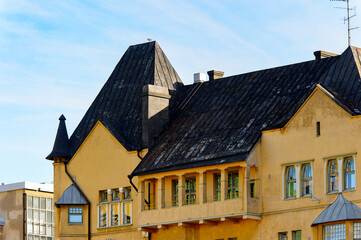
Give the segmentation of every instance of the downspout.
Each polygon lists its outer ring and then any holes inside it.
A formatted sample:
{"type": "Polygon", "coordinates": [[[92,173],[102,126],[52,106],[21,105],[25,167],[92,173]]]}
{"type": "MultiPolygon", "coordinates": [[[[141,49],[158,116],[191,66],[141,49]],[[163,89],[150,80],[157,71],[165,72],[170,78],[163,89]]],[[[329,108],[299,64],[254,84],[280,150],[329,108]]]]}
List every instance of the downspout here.
{"type": "Polygon", "coordinates": [[[67,169],[67,162],[64,162],[65,170],[65,171],[67,175],[70,179],[74,185],[81,194],[85,199],[87,203],[88,207],[88,240],[92,239],[91,238],[91,208],[91,204],[90,202],[84,193],[80,188],[78,185],[75,181],[70,174],[67,169]]]}
{"type": "MultiPolygon", "coordinates": [[[[138,189],[135,185],[132,180],[134,176],[130,174],[129,176],[128,174],[128,176],[130,183],[136,191],[138,194],[138,189]]],[[[140,155],[140,153],[141,149],[137,149],[137,154],[138,158],[142,161],[143,159],[140,155]]]]}

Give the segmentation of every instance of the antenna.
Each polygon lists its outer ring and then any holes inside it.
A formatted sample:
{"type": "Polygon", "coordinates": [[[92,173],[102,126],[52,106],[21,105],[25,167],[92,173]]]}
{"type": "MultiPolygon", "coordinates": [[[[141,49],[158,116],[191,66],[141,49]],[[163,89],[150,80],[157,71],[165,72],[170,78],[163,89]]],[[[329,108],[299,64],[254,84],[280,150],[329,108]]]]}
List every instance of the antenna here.
{"type": "Polygon", "coordinates": [[[336,1],[345,2],[347,3],[347,7],[346,8],[340,7],[336,7],[334,8],[342,9],[346,9],[347,11],[347,17],[344,17],[344,22],[345,24],[347,20],[348,26],[348,46],[352,45],[351,44],[351,30],[354,30],[360,28],[358,27],[351,27],[350,24],[350,19],[356,16],[356,8],[355,6],[352,8],[349,7],[349,0],[329,0],[332,1],[336,1]],[[350,10],[352,11],[353,9],[354,13],[351,17],[350,14],[350,10]]]}

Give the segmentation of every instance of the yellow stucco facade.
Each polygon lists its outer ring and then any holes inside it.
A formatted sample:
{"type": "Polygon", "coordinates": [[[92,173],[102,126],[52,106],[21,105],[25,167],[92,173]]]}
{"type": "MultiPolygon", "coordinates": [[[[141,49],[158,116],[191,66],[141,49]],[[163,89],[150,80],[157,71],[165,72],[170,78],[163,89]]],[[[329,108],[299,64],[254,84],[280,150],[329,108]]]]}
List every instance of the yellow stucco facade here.
{"type": "MultiPolygon", "coordinates": [[[[358,162],[361,143],[361,117],[352,116],[333,100],[331,95],[319,85],[283,129],[264,131],[261,138],[246,161],[207,166],[138,176],[133,178],[138,192],[131,185],[128,177],[141,160],[147,151],[140,152],[139,157],[137,151],[129,152],[123,147],[101,122],[97,123],[86,139],[67,165],[69,173],[90,201],[90,219],[91,239],[175,239],[202,239],[280,239],[280,234],[286,234],[289,239],[323,239],[324,225],[310,226],[320,213],[336,199],[338,191],[330,191],[328,170],[331,159],[337,162],[338,172],[336,180],[340,191],[346,199],[361,207],[361,197],[359,189],[361,179],[358,173],[361,166],[358,162]],[[120,193],[120,199],[113,199],[112,194],[118,190],[131,187],[131,198],[125,201],[131,203],[131,222],[119,222],[117,226],[112,226],[111,204],[119,204],[120,214],[117,218],[123,217],[123,203],[125,196],[120,193]],[[344,163],[350,157],[354,160],[355,174],[354,189],[345,189],[344,163]],[[290,167],[295,170],[294,189],[289,194],[287,178],[287,172],[290,167]],[[311,178],[308,190],[304,190],[303,173],[306,165],[310,166],[311,178]],[[104,221],[104,216],[100,216],[99,209],[100,205],[107,205],[106,226],[101,227],[100,222],[104,221]],[[236,176],[236,192],[231,192],[230,179],[236,176]],[[102,198],[104,191],[108,197],[105,202],[102,198]],[[191,192],[190,186],[196,187],[191,192]]],[[[83,223],[76,225],[68,224],[68,206],[63,205],[56,208],[56,239],[88,239],[88,205],[83,206],[83,223]]],[[[55,161],[54,166],[55,202],[72,183],[65,171],[63,163],[55,161]]],[[[346,239],[353,239],[353,221],[341,222],[347,229],[346,239]]]]}

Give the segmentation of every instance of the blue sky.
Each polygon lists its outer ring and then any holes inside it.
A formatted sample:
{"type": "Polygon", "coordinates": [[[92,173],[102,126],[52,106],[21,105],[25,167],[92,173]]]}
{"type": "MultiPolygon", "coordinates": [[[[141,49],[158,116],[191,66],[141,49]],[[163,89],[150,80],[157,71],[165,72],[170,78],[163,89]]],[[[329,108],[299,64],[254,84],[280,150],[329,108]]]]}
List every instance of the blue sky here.
{"type": "MultiPolygon", "coordinates": [[[[52,163],[44,159],[52,148],[58,124],[58,118],[62,113],[66,116],[69,135],[72,133],[98,92],[129,45],[145,42],[149,37],[157,41],[177,71],[184,83],[191,84],[194,72],[205,72],[212,69],[224,71],[226,76],[314,59],[312,51],[321,50],[340,53],[347,48],[347,27],[343,22],[345,11],[334,8],[344,6],[344,2],[333,2],[326,0],[304,0],[300,1],[286,0],[271,1],[261,0],[256,1],[234,0],[212,1],[208,0],[190,1],[165,1],[155,0],[133,1],[109,0],[89,1],[37,0],[33,1],[11,0],[0,0],[0,7],[0,164],[0,181],[9,183],[19,181],[52,182],[52,163]]],[[[361,48],[361,29],[352,32],[353,36],[352,44],[361,48]]],[[[361,27],[361,13],[353,19],[353,25],[361,27]]],[[[351,5],[361,9],[361,0],[351,0],[351,5]]]]}

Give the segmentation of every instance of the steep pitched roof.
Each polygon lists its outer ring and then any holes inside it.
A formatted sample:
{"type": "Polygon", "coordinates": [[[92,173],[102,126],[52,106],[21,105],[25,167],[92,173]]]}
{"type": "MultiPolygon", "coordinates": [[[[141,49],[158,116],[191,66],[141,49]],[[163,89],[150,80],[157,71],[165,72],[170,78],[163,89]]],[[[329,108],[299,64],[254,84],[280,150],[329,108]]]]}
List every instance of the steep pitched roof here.
{"type": "Polygon", "coordinates": [[[321,213],[315,220],[312,224],[311,226],[328,223],[340,221],[353,220],[361,220],[361,209],[347,200],[343,197],[342,193],[339,193],[337,198],[334,202],[321,212],[321,213]]]}
{"type": "Polygon", "coordinates": [[[66,118],[62,114],[59,119],[59,124],[52,152],[45,158],[49,160],[54,160],[54,157],[63,157],[68,158],[70,154],[69,149],[69,142],[68,135],[65,122],[66,118]]]}
{"type": "Polygon", "coordinates": [[[64,191],[60,199],[56,202],[54,203],[57,205],[86,205],[87,203],[85,199],[76,187],[72,184],[64,191]]]}
{"type": "Polygon", "coordinates": [[[121,144],[129,151],[142,148],[141,143],[141,100],[140,96],[143,85],[150,84],[166,87],[170,90],[170,94],[175,96],[176,90],[183,85],[178,75],[157,43],[156,41],[130,46],[118,63],[113,72],[99,93],[70,138],[70,157],[75,153],[90,132],[94,125],[99,120],[111,131],[121,144]]]}
{"type": "Polygon", "coordinates": [[[143,175],[151,173],[175,170],[245,160],[248,155],[261,136],[261,131],[283,127],[287,123],[319,83],[350,109],[352,115],[361,114],[361,93],[360,64],[361,49],[349,47],[342,55],[249,73],[224,78],[212,81],[195,84],[189,88],[185,106],[178,110],[178,117],[171,123],[169,128],[160,136],[159,140],[133,172],[132,175],[143,175]]]}

